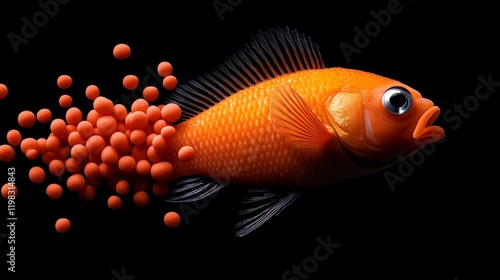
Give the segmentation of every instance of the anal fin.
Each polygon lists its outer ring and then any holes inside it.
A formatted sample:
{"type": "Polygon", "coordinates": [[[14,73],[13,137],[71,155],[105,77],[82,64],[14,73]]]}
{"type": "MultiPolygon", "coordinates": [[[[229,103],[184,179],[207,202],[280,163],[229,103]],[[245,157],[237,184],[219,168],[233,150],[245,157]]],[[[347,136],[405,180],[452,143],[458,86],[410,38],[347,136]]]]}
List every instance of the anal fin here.
{"type": "Polygon", "coordinates": [[[256,190],[252,189],[245,193],[245,198],[242,202],[240,211],[238,213],[238,221],[234,227],[235,235],[239,237],[246,235],[258,228],[272,217],[277,215],[282,212],[285,208],[291,204],[299,197],[302,192],[298,191],[275,191],[260,189],[256,190]]]}

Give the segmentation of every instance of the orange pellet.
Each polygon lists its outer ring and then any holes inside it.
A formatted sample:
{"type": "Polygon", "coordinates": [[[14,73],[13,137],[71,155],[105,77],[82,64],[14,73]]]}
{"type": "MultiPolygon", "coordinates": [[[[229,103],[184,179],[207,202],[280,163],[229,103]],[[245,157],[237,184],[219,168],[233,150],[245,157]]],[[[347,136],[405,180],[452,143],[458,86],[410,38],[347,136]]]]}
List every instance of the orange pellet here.
{"type": "Polygon", "coordinates": [[[93,109],[88,112],[86,117],[86,121],[90,122],[93,126],[95,126],[97,121],[101,115],[94,109],[93,109]]]}
{"type": "Polygon", "coordinates": [[[153,126],[154,128],[154,132],[157,134],[161,134],[161,131],[163,127],[167,126],[167,122],[163,119],[160,119],[156,121],[153,126]]]}
{"type": "Polygon", "coordinates": [[[96,98],[93,103],[94,110],[101,115],[111,115],[113,114],[114,106],[113,102],[109,99],[105,97],[101,96],[100,96],[96,98]]]}
{"type": "Polygon", "coordinates": [[[64,120],[59,118],[53,119],[50,125],[50,129],[54,135],[59,137],[64,138],[65,137],[67,133],[67,129],[66,124],[64,120]]]}
{"type": "Polygon", "coordinates": [[[106,142],[102,136],[96,135],[90,136],[87,140],[85,145],[89,154],[99,155],[102,151],[106,145],[106,142]]]}
{"type": "Polygon", "coordinates": [[[39,110],[36,115],[37,120],[41,123],[49,123],[52,118],[52,113],[49,109],[45,108],[43,108],[39,110]]]}
{"type": "Polygon", "coordinates": [[[133,172],[136,168],[136,161],[132,156],[126,155],[121,157],[120,157],[118,161],[118,167],[121,172],[125,174],[127,174],[133,172]]]}
{"type": "Polygon", "coordinates": [[[69,189],[76,192],[81,191],[83,190],[86,184],[85,177],[81,174],[77,173],[70,176],[69,176],[66,182],[66,184],[68,188],[69,189]]]}
{"type": "Polygon", "coordinates": [[[96,127],[102,132],[104,136],[108,137],[112,135],[116,131],[117,127],[117,122],[115,118],[113,116],[109,115],[104,115],[99,118],[96,123],[96,127]]]}
{"type": "Polygon", "coordinates": [[[116,149],[109,145],[105,147],[104,148],[101,153],[101,158],[102,162],[107,164],[109,165],[113,165],[117,163],[120,156],[116,149]]]}
{"type": "Polygon", "coordinates": [[[67,136],[71,135],[70,134],[70,133],[78,131],[77,130],[77,126],[74,124],[67,124],[66,127],[66,133],[64,137],[65,142],[67,140],[67,136]]]}
{"type": "Polygon", "coordinates": [[[60,142],[60,138],[54,135],[51,135],[47,137],[46,145],[47,151],[54,152],[54,153],[59,151],[61,143],[60,142]]]}
{"type": "Polygon", "coordinates": [[[116,104],[115,106],[114,104],[113,117],[117,120],[115,121],[120,122],[124,121],[127,115],[128,114],[127,109],[124,105],[120,104],[116,104]]]}
{"type": "Polygon", "coordinates": [[[78,123],[77,127],[77,131],[82,137],[87,138],[91,137],[93,134],[93,125],[88,121],[85,120],[78,123]]]}
{"type": "Polygon", "coordinates": [[[64,161],[65,163],[65,167],[67,172],[73,174],[77,173],[81,170],[82,166],[82,162],[71,157],[69,158],[68,158],[64,161]]]}
{"type": "Polygon", "coordinates": [[[153,184],[152,191],[156,196],[163,196],[167,194],[168,192],[168,184],[165,182],[156,182],[153,184]]]}
{"type": "Polygon", "coordinates": [[[155,163],[159,162],[163,160],[164,160],[163,153],[163,152],[153,146],[149,146],[147,152],[147,156],[150,162],[155,163]]]}
{"type": "Polygon", "coordinates": [[[89,162],[85,164],[84,169],[84,175],[89,179],[95,179],[99,177],[100,173],[98,164],[97,164],[94,162],[89,162]]]}
{"type": "Polygon", "coordinates": [[[146,113],[141,111],[136,111],[130,114],[130,121],[129,128],[132,129],[141,129],[146,127],[148,123],[148,117],[146,113]]]}
{"type": "Polygon", "coordinates": [[[161,115],[163,119],[167,122],[172,123],[176,122],[181,116],[182,112],[180,107],[179,106],[179,105],[173,103],[169,103],[164,106],[161,110],[161,115]]]}
{"type": "Polygon", "coordinates": [[[162,83],[165,89],[169,90],[173,90],[177,85],[178,82],[176,77],[172,75],[167,75],[169,76],[164,77],[162,81],[162,83]]]}
{"type": "Polygon", "coordinates": [[[55,183],[50,183],[46,188],[46,193],[49,198],[53,199],[57,199],[61,197],[63,193],[63,189],[59,184],[55,183]]]}
{"type": "Polygon", "coordinates": [[[108,199],[107,204],[109,208],[114,210],[120,208],[122,205],[122,201],[120,197],[116,195],[111,195],[108,199]]]}
{"type": "Polygon", "coordinates": [[[95,100],[100,94],[100,89],[95,85],[90,85],[86,87],[85,93],[86,97],[90,100],[95,100]]]}
{"type": "Polygon", "coordinates": [[[36,122],[36,117],[34,113],[28,110],[24,110],[18,114],[18,121],[19,125],[25,128],[29,128],[33,126],[36,122]]]}
{"type": "Polygon", "coordinates": [[[135,129],[131,132],[130,137],[130,142],[135,145],[142,145],[146,140],[147,135],[145,134],[147,133],[140,129],[135,129]]]}
{"type": "Polygon", "coordinates": [[[175,127],[168,125],[162,128],[160,133],[162,137],[166,140],[168,140],[172,139],[175,135],[176,131],[175,127]]]}
{"type": "Polygon", "coordinates": [[[6,85],[1,83],[0,84],[0,99],[3,99],[7,97],[8,93],[8,89],[6,85]]]}
{"type": "Polygon", "coordinates": [[[36,140],[38,144],[38,149],[37,149],[41,155],[42,154],[43,154],[47,152],[46,144],[47,140],[48,139],[41,137],[43,138],[39,138],[36,140]]]}
{"type": "Polygon", "coordinates": [[[38,144],[37,140],[31,137],[27,137],[29,138],[26,138],[21,141],[20,148],[23,153],[25,153],[30,149],[38,149],[38,144]]]}
{"type": "Polygon", "coordinates": [[[5,183],[2,187],[1,189],[1,193],[4,198],[7,199],[14,197],[16,197],[18,193],[18,191],[17,187],[13,184],[9,183],[5,183]]]}
{"type": "Polygon", "coordinates": [[[176,212],[170,211],[172,212],[167,212],[164,216],[164,223],[169,227],[176,227],[180,225],[181,220],[180,215],[176,212]]]}
{"type": "Polygon", "coordinates": [[[126,135],[122,132],[116,131],[111,136],[109,142],[110,140],[110,145],[118,151],[124,151],[127,149],[128,145],[128,139],[126,135]]]}
{"type": "Polygon", "coordinates": [[[128,194],[130,189],[130,185],[128,181],[126,180],[121,180],[117,182],[115,186],[115,191],[120,195],[124,195],[128,194]]]}
{"type": "Polygon", "coordinates": [[[22,136],[21,133],[17,130],[16,129],[12,129],[8,131],[7,136],[7,140],[9,144],[13,146],[19,146],[22,140],[22,136]]]}
{"type": "Polygon", "coordinates": [[[65,164],[62,160],[56,159],[54,159],[50,161],[49,166],[49,171],[52,175],[57,176],[61,176],[64,174],[65,170],[65,164]]]}
{"type": "Polygon", "coordinates": [[[173,69],[172,64],[166,61],[163,61],[158,64],[157,69],[158,74],[162,77],[165,77],[172,74],[173,73],[173,69]]]}
{"type": "Polygon", "coordinates": [[[64,94],[60,96],[59,101],[59,105],[64,108],[69,108],[72,104],[73,100],[71,96],[66,94],[64,94]]]}
{"type": "Polygon", "coordinates": [[[148,109],[149,105],[148,101],[142,98],[138,98],[132,103],[131,108],[131,112],[135,112],[140,111],[146,113],[147,109],[148,109]]]}
{"type": "Polygon", "coordinates": [[[37,149],[28,149],[25,154],[26,158],[30,159],[28,160],[33,160],[37,159],[40,153],[39,152],[37,149]]]}
{"type": "Polygon", "coordinates": [[[136,172],[140,175],[148,175],[150,172],[151,167],[151,163],[147,160],[146,159],[142,159],[136,162],[136,172]]]}
{"type": "Polygon", "coordinates": [[[143,98],[149,102],[153,102],[157,100],[159,96],[159,91],[157,87],[153,86],[148,86],[143,89],[143,98]]]}
{"type": "Polygon", "coordinates": [[[15,151],[13,147],[7,144],[2,144],[4,145],[0,145],[0,160],[4,162],[10,162],[14,160],[15,156],[15,151]]]}
{"type": "Polygon", "coordinates": [[[168,147],[167,143],[164,138],[160,135],[157,135],[153,138],[152,143],[152,147],[158,152],[162,152],[162,153],[166,151],[168,147]]]}
{"type": "Polygon", "coordinates": [[[72,78],[68,75],[60,75],[57,79],[57,83],[58,87],[62,89],[66,89],[69,88],[72,84],[72,78]]]}
{"type": "Polygon", "coordinates": [[[55,153],[50,151],[46,151],[42,156],[42,162],[48,165],[52,160],[56,159],[56,155],[55,153]]]}
{"type": "Polygon", "coordinates": [[[78,161],[82,162],[83,161],[87,158],[88,154],[87,149],[83,144],[76,144],[71,148],[71,152],[70,153],[72,158],[73,158],[78,161]]]}
{"type": "Polygon", "coordinates": [[[149,147],[150,145],[151,147],[154,137],[155,137],[159,134],[154,133],[156,132],[151,132],[151,133],[147,135],[145,144],[149,147]]]}
{"type": "Polygon", "coordinates": [[[130,74],[128,75],[127,75],[123,78],[122,83],[125,88],[129,90],[132,90],[136,88],[139,84],[139,80],[137,76],[135,75],[130,74]]]}
{"type": "Polygon", "coordinates": [[[66,218],[59,218],[55,223],[55,228],[58,233],[66,233],[71,227],[71,222],[66,218]]]}
{"type": "Polygon", "coordinates": [[[76,107],[72,107],[68,109],[65,116],[66,117],[66,121],[68,124],[77,125],[78,125],[78,123],[82,121],[82,117],[83,117],[82,113],[80,109],[76,107]]]}
{"type": "Polygon", "coordinates": [[[94,186],[89,184],[86,184],[82,190],[78,192],[80,199],[84,201],[91,201],[95,198],[96,194],[96,191],[94,186]]]}
{"type": "Polygon", "coordinates": [[[61,160],[67,160],[68,156],[69,156],[71,151],[71,147],[67,146],[62,146],[57,152],[57,158],[61,160]]]}
{"type": "Polygon", "coordinates": [[[136,205],[140,207],[144,207],[148,205],[149,201],[149,195],[144,191],[137,191],[133,196],[133,201],[136,205]]]}
{"type": "Polygon", "coordinates": [[[113,56],[117,59],[124,59],[128,58],[131,54],[131,50],[129,46],[128,45],[123,43],[118,43],[113,49],[113,56]]]}
{"type": "Polygon", "coordinates": [[[156,106],[150,106],[146,111],[147,116],[150,123],[154,123],[161,118],[161,109],[156,106]]]}
{"type": "Polygon", "coordinates": [[[44,169],[38,166],[33,166],[29,171],[29,178],[33,183],[38,184],[42,183],[45,179],[45,173],[44,169]]]}
{"type": "Polygon", "coordinates": [[[67,141],[70,146],[74,146],[78,144],[83,144],[83,146],[86,142],[86,139],[78,132],[76,131],[72,131],[68,136],[68,137],[67,141]]]}
{"type": "Polygon", "coordinates": [[[151,166],[151,170],[150,172],[152,177],[157,181],[167,181],[171,176],[173,172],[173,168],[172,164],[166,161],[165,161],[155,163],[151,166]]]}
{"type": "Polygon", "coordinates": [[[193,160],[195,157],[195,149],[190,146],[184,146],[180,148],[178,152],[178,159],[182,162],[187,162],[193,160]]]}

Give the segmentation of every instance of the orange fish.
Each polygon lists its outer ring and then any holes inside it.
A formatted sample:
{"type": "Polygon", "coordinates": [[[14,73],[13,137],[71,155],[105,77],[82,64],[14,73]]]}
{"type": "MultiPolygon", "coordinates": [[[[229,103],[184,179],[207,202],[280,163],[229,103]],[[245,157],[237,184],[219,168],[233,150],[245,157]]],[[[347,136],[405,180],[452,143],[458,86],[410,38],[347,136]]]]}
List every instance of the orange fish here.
{"type": "Polygon", "coordinates": [[[444,129],[432,125],[439,115],[440,109],[414,89],[398,81],[363,71],[341,68],[325,68],[318,46],[307,36],[289,28],[275,28],[259,33],[211,72],[179,86],[166,102],[178,104],[184,110],[172,144],[175,151],[186,145],[192,146],[197,154],[191,162],[180,162],[173,154],[168,160],[174,164],[174,176],[168,201],[187,202],[204,198],[231,184],[243,185],[249,188],[247,199],[243,201],[239,221],[235,226],[236,236],[243,236],[254,230],[295,200],[302,191],[308,188],[330,186],[337,182],[379,171],[444,136],[444,129]]]}

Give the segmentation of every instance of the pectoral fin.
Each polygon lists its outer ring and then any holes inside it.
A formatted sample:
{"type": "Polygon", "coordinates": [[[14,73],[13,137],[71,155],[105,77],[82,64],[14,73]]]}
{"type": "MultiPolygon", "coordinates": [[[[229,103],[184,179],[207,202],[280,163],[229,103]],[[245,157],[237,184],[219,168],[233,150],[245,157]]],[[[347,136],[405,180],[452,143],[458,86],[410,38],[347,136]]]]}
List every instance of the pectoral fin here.
{"type": "Polygon", "coordinates": [[[277,215],[284,209],[295,201],[301,193],[300,191],[280,192],[276,191],[264,190],[258,189],[260,190],[250,190],[245,193],[245,198],[242,202],[240,211],[238,213],[238,221],[235,225],[234,229],[236,236],[240,237],[248,234],[259,227],[272,217],[277,215]]]}
{"type": "Polygon", "coordinates": [[[295,147],[300,148],[306,148],[321,149],[332,139],[334,135],[330,133],[308,106],[306,102],[302,99],[298,93],[294,91],[290,85],[285,84],[276,87],[271,95],[270,106],[271,117],[276,128],[279,134],[285,137],[286,141],[295,147]]]}

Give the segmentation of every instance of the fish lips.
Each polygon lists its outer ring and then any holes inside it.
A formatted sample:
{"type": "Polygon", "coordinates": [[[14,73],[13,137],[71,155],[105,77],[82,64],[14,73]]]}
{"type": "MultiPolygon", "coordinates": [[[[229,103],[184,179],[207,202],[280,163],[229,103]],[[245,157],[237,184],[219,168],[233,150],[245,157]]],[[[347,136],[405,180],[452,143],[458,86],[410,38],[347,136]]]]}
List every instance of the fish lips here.
{"type": "Polygon", "coordinates": [[[445,132],[443,128],[433,125],[440,113],[440,107],[434,106],[426,110],[422,115],[418,121],[414,129],[413,134],[413,138],[419,142],[423,141],[427,143],[435,142],[441,139],[445,136],[445,132]]]}

